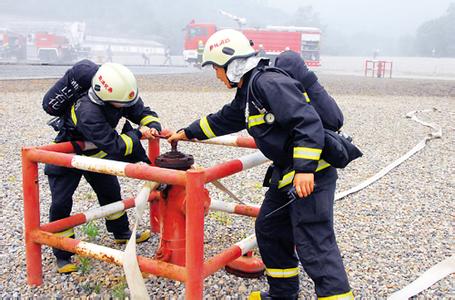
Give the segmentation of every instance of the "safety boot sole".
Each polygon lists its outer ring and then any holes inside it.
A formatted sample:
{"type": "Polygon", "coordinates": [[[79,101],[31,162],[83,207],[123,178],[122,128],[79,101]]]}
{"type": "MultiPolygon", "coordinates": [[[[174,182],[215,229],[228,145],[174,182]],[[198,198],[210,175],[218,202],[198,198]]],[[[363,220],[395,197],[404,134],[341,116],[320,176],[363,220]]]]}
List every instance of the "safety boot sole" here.
{"type": "MultiPolygon", "coordinates": [[[[138,236],[136,234],[136,244],[138,244],[146,241],[150,239],[151,235],[151,234],[150,230],[146,230],[143,232],[138,236]]],[[[129,239],[114,239],[115,243],[118,244],[125,244],[127,243],[129,239]]]]}

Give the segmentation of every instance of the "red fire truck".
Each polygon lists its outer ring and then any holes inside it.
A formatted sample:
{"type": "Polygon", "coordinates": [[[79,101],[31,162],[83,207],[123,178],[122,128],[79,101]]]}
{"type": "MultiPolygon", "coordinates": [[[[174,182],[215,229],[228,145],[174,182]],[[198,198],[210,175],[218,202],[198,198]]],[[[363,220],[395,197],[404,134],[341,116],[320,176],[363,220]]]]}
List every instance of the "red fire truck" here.
{"type": "Polygon", "coordinates": [[[66,37],[46,32],[37,32],[35,35],[35,44],[37,52],[37,56],[40,61],[47,62],[58,62],[68,60],[69,55],[70,57],[71,49],[68,39],[66,37]]]}
{"type": "MultiPolygon", "coordinates": [[[[243,32],[247,38],[251,39],[254,43],[254,47],[258,52],[261,46],[267,57],[274,58],[282,52],[286,50],[292,50],[300,53],[308,66],[320,66],[320,50],[319,46],[321,33],[319,28],[311,27],[279,26],[268,26],[264,28],[243,28],[238,30],[243,32]]],[[[215,24],[205,23],[196,23],[192,20],[186,27],[183,56],[185,60],[190,63],[197,63],[197,51],[199,40],[205,44],[208,38],[219,29],[215,24]]]]}
{"type": "Polygon", "coordinates": [[[35,35],[35,44],[37,51],[37,56],[40,61],[53,63],[57,62],[62,63],[67,63],[75,61],[78,57],[80,50],[71,45],[67,37],[60,35],[44,32],[36,32],[35,35]]]}
{"type": "Polygon", "coordinates": [[[25,36],[10,31],[5,29],[6,30],[0,30],[0,57],[4,59],[9,59],[14,58],[17,60],[26,60],[26,40],[25,36]]]}

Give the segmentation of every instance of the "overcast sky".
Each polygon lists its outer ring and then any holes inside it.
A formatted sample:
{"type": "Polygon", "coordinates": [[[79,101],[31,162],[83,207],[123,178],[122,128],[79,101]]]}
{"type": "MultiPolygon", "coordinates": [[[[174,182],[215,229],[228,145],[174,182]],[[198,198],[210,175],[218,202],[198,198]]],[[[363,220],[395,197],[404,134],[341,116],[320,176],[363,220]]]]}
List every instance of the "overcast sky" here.
{"type": "Polygon", "coordinates": [[[320,14],[321,22],[331,28],[335,28],[340,31],[345,32],[372,32],[378,34],[387,34],[395,37],[407,34],[414,34],[419,25],[428,20],[439,17],[444,14],[451,2],[455,2],[455,0],[267,0],[270,5],[278,7],[291,13],[299,6],[310,5],[320,14]]]}

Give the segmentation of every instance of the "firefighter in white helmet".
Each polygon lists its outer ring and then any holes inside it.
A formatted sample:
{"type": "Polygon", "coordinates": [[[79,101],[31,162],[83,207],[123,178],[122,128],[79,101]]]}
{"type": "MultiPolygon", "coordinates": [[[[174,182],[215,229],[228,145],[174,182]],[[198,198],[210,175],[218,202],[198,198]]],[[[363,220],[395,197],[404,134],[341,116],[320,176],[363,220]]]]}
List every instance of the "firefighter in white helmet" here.
{"type": "MultiPolygon", "coordinates": [[[[43,100],[43,107],[50,114],[61,117],[57,129],[59,133],[54,142],[90,141],[98,148],[94,150],[83,151],[74,144],[77,154],[92,157],[119,160],[130,162],[149,162],[144,150],[140,142],[141,137],[152,138],[162,129],[157,114],[146,107],[139,96],[136,79],[132,72],[124,66],[116,63],[105,63],[100,67],[87,59],[75,64],[46,94],[43,100]],[[133,129],[127,120],[120,135],[115,129],[122,116],[139,125],[139,129],[133,129]]],[[[65,168],[59,166],[47,164],[45,168],[45,173],[48,177],[52,198],[49,217],[51,222],[70,216],[72,208],[72,197],[83,175],[95,191],[100,205],[105,205],[121,200],[120,186],[116,176],[65,168]]],[[[106,217],[107,230],[113,234],[116,243],[125,243],[131,236],[127,215],[123,211],[106,217]]],[[[77,267],[71,260],[73,253],[53,248],[53,252],[57,258],[58,273],[70,273],[76,271],[77,267]]],[[[137,234],[137,242],[143,242],[149,239],[150,235],[149,230],[137,234]]],[[[69,229],[55,234],[60,236],[74,238],[74,229],[69,229]]]]}
{"type": "Polygon", "coordinates": [[[320,118],[314,109],[306,100],[302,92],[302,85],[284,73],[264,71],[269,61],[258,57],[249,40],[239,31],[227,29],[216,32],[210,37],[205,46],[203,57],[203,66],[212,65],[218,78],[229,88],[238,88],[234,100],[218,111],[192,123],[187,127],[171,135],[169,141],[193,139],[204,140],[246,129],[254,139],[259,150],[273,162],[264,181],[264,185],[269,187],[256,222],[256,235],[261,256],[265,264],[268,283],[270,287],[268,292],[253,292],[249,299],[297,299],[299,288],[299,259],[304,269],[314,282],[317,296],[322,299],[354,299],[336,242],[333,227],[333,203],[337,173],[335,168],[320,157],[324,146],[324,131],[320,118]]]}

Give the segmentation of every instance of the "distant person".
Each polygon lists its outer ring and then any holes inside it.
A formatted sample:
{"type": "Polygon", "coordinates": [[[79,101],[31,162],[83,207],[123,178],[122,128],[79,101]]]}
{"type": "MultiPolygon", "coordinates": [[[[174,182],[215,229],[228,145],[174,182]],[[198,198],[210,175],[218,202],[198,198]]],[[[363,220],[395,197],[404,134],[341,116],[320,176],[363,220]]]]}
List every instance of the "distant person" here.
{"type": "Polygon", "coordinates": [[[143,54],[142,52],[142,57],[144,61],[144,65],[150,65],[150,59],[148,55],[144,52],[143,54]]]}
{"type": "Polygon", "coordinates": [[[432,53],[432,57],[435,57],[436,51],[436,50],[434,47],[431,52],[432,53]]]}
{"type": "Polygon", "coordinates": [[[112,55],[113,55],[111,47],[111,46],[110,44],[106,50],[106,55],[107,57],[106,62],[113,62],[112,55]]]}
{"type": "Polygon", "coordinates": [[[165,50],[165,61],[164,59],[163,65],[170,64],[168,65],[172,65],[172,61],[171,57],[170,48],[168,45],[165,50]]]}
{"type": "Polygon", "coordinates": [[[26,58],[26,50],[24,46],[20,41],[21,40],[17,39],[16,40],[14,43],[14,51],[13,53],[16,58],[17,61],[21,60],[26,58]]]}
{"type": "Polygon", "coordinates": [[[385,63],[384,61],[380,61],[378,62],[377,71],[377,78],[379,78],[384,77],[385,71],[385,63]]]}
{"type": "Polygon", "coordinates": [[[27,44],[29,45],[33,45],[33,41],[34,39],[32,34],[28,34],[27,37],[27,44]]]}
{"type": "Polygon", "coordinates": [[[259,44],[259,46],[257,47],[259,47],[257,56],[260,57],[264,57],[266,56],[266,52],[265,52],[263,44],[259,44]]]}

